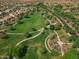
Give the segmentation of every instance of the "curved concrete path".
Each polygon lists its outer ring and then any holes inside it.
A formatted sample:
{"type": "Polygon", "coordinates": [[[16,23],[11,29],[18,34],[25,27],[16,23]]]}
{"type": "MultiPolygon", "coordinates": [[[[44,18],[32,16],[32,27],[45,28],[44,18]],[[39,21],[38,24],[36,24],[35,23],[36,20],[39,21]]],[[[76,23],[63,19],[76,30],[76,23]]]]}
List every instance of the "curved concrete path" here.
{"type": "Polygon", "coordinates": [[[48,37],[51,35],[49,34],[45,40],[44,45],[45,43],[45,46],[49,53],[52,53],[48,47],[47,44],[48,37]]]}
{"type": "Polygon", "coordinates": [[[16,48],[18,46],[25,41],[30,40],[38,36],[42,33],[43,33],[44,29],[44,28],[41,29],[37,31],[39,31],[41,32],[36,35],[32,37],[25,39],[21,41],[16,44],[16,48]]]}

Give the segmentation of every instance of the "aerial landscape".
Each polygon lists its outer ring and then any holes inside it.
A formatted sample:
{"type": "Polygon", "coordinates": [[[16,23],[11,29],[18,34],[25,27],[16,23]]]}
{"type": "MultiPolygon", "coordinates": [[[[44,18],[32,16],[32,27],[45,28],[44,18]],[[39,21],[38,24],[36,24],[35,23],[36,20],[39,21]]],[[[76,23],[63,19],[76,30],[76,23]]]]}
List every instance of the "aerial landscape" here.
{"type": "Polygon", "coordinates": [[[0,0],[0,59],[79,59],[79,0],[0,0]]]}

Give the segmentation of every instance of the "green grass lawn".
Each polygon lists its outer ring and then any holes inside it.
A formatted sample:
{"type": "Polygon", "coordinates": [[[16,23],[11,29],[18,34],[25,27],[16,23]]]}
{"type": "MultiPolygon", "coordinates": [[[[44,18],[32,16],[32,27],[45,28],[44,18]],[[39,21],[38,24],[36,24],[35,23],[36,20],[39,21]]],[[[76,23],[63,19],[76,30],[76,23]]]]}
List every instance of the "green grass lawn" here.
{"type": "Polygon", "coordinates": [[[40,48],[31,48],[33,47],[29,48],[29,49],[25,57],[21,58],[24,59],[49,59],[53,56],[47,52],[48,53],[44,54],[42,52],[44,49],[44,47],[40,48]]]}
{"type": "MultiPolygon", "coordinates": [[[[32,28],[39,29],[43,27],[44,27],[45,23],[44,25],[44,20],[41,14],[41,13],[36,12],[34,13],[31,15],[30,14],[30,18],[24,18],[22,19],[23,23],[24,24],[19,24],[19,23],[15,26],[13,27],[17,29],[16,30],[12,30],[14,31],[10,30],[7,32],[9,32],[13,33],[11,32],[16,33],[21,33],[19,32],[24,33],[32,31],[32,28]]],[[[16,44],[20,41],[26,38],[25,35],[8,35],[9,37],[10,38],[0,39],[0,55],[4,55],[6,53],[7,55],[7,53],[13,46],[14,48],[16,44]]],[[[34,35],[38,34],[38,32],[37,32],[32,35],[34,35]]],[[[41,36],[43,36],[42,34],[41,36]]],[[[38,38],[39,38],[39,37],[38,36],[38,38]]]]}
{"type": "Polygon", "coordinates": [[[24,32],[25,33],[33,30],[31,29],[33,28],[40,29],[41,28],[45,25],[44,22],[44,20],[41,14],[37,12],[36,12],[32,15],[30,15],[30,18],[23,18],[23,24],[17,24],[14,28],[17,30],[11,31],[8,32],[22,32],[23,33],[24,32]]]}
{"type": "MultiPolygon", "coordinates": [[[[1,43],[0,41],[0,53],[1,51],[0,55],[3,55],[5,52],[7,54],[10,49],[15,48],[16,44],[21,41],[27,38],[26,37],[25,35],[9,35],[8,34],[9,38],[0,39],[1,43]]],[[[32,34],[32,36],[36,35],[40,32],[36,32],[32,34]]]]}
{"type": "Polygon", "coordinates": [[[9,38],[4,39],[0,39],[0,55],[3,55],[6,51],[6,54],[11,47],[15,47],[16,43],[22,40],[24,37],[23,35],[9,35],[9,38]],[[5,51],[5,52],[4,53],[4,51],[5,51]]]}
{"type": "MultiPolygon", "coordinates": [[[[57,55],[55,51],[53,50],[52,49],[52,53],[49,53],[46,48],[45,45],[45,40],[48,36],[50,32],[50,30],[48,29],[43,31],[45,32],[35,38],[24,42],[22,43],[17,47],[15,47],[17,43],[25,39],[27,39],[25,35],[8,35],[9,37],[10,38],[0,39],[0,55],[9,55],[9,53],[12,49],[14,52],[13,52],[17,59],[54,59],[52,58],[56,56],[57,58],[57,55]],[[28,46],[27,52],[26,53],[24,57],[22,58],[18,58],[17,56],[17,52],[19,48],[19,47],[26,46],[24,45],[28,46]]],[[[17,24],[13,27],[11,27],[16,29],[14,30],[9,29],[7,32],[12,33],[27,33],[33,31],[33,28],[38,30],[39,29],[43,28],[47,25],[45,24],[46,22],[42,16],[42,14],[38,12],[32,12],[34,13],[29,16],[31,18],[24,18],[20,21],[22,21],[22,24],[21,24],[17,22],[17,24]]],[[[62,59],[77,59],[76,52],[76,51],[72,49],[66,53],[63,57],[60,58],[62,59]]],[[[63,31],[65,30],[62,30],[58,32],[60,37],[64,37],[65,39],[65,36],[67,41],[67,36],[65,34],[67,33],[63,31]]],[[[34,32],[36,33],[32,34],[32,36],[36,35],[40,32],[34,32]]]]}
{"type": "Polygon", "coordinates": [[[29,48],[29,49],[26,55],[23,59],[38,59],[38,54],[37,56],[36,49],[34,48],[29,48]]]}
{"type": "Polygon", "coordinates": [[[72,49],[64,55],[62,59],[78,59],[77,56],[78,58],[77,54],[77,51],[76,51],[73,49],[72,49]]]}
{"type": "Polygon", "coordinates": [[[42,34],[35,38],[31,40],[26,41],[21,44],[25,45],[29,45],[27,46],[29,47],[27,53],[25,54],[27,55],[22,58],[23,59],[49,59],[53,57],[54,55],[52,57],[52,53],[51,55],[47,50],[44,43],[46,38],[48,35],[50,31],[49,30],[45,30],[45,33],[42,34]],[[47,52],[44,54],[42,53],[45,49],[47,52]]]}

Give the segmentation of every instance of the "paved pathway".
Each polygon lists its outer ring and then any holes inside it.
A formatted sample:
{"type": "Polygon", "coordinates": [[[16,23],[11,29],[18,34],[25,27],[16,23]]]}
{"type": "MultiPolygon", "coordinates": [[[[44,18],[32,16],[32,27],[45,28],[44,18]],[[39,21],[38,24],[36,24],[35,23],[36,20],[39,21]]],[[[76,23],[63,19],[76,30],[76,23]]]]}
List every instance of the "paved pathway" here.
{"type": "Polygon", "coordinates": [[[47,45],[47,41],[50,35],[50,33],[45,40],[45,46],[49,53],[52,53],[48,47],[47,45]]]}
{"type": "Polygon", "coordinates": [[[18,46],[25,41],[30,40],[38,36],[42,33],[43,33],[44,29],[44,28],[41,29],[37,31],[39,31],[41,32],[36,35],[32,37],[25,39],[21,41],[16,44],[16,48],[18,46]]]}
{"type": "Polygon", "coordinates": [[[16,35],[23,35],[25,33],[7,33],[5,34],[16,35]]]}

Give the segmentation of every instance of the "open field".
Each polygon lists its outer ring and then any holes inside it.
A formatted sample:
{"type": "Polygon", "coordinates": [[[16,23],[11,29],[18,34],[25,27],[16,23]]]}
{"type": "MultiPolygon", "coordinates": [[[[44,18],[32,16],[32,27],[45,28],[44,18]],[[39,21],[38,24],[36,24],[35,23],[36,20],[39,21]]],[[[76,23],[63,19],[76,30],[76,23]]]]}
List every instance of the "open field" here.
{"type": "MultiPolygon", "coordinates": [[[[11,34],[7,34],[7,36],[9,36],[9,38],[3,38],[3,39],[0,39],[1,43],[0,43],[0,47],[1,48],[0,51],[3,51],[0,53],[0,55],[4,55],[6,51],[6,55],[11,48],[11,47],[15,47],[16,44],[20,41],[21,41],[21,40],[26,38],[24,34],[18,35],[18,34],[16,34],[16,33],[26,33],[32,31],[33,31],[32,28],[35,28],[37,30],[41,29],[44,26],[44,21],[43,18],[42,18],[40,13],[36,13],[36,12],[33,15],[30,16],[30,18],[27,19],[27,18],[25,18],[22,20],[23,21],[23,24],[20,24],[19,23],[16,26],[13,27],[16,28],[16,30],[10,30],[7,33],[11,33],[11,34]],[[14,35],[12,33],[15,33],[14,35]],[[43,23],[41,24],[41,23],[43,23]],[[35,16],[36,16],[36,17],[35,16]]],[[[40,32],[36,32],[36,34],[32,34],[35,35],[40,32]]],[[[42,35],[41,35],[42,36],[42,35]]],[[[38,39],[38,38],[37,38],[38,39]]],[[[34,40],[34,39],[33,39],[34,40]]],[[[39,40],[38,41],[39,41],[39,40]]]]}
{"type": "Polygon", "coordinates": [[[34,28],[38,30],[38,29],[42,28],[45,24],[44,25],[44,20],[40,13],[36,13],[36,12],[32,15],[30,15],[30,18],[23,18],[22,20],[23,24],[16,24],[14,28],[13,26],[13,28],[17,29],[13,31],[10,30],[10,32],[15,33],[15,32],[20,33],[25,33],[33,30],[31,29],[34,28]]]}

